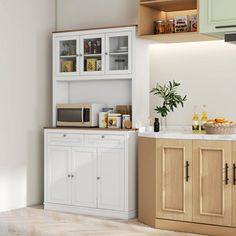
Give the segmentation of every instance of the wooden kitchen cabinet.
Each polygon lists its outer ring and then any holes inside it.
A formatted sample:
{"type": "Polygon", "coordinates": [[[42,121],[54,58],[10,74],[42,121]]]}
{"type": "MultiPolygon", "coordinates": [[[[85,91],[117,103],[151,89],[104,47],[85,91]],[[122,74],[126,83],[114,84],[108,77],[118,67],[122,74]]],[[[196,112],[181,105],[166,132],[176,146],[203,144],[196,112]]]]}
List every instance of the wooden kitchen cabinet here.
{"type": "Polygon", "coordinates": [[[192,221],[192,144],[191,140],[168,140],[161,139],[157,141],[156,157],[157,173],[157,178],[156,182],[157,186],[157,202],[156,217],[159,218],[177,220],[188,221],[192,221]]]}
{"type": "Polygon", "coordinates": [[[233,191],[232,189],[233,193],[233,210],[232,208],[233,212],[233,226],[236,227],[236,141],[234,141],[233,144],[233,157],[232,174],[232,185],[233,191]]]}
{"type": "Polygon", "coordinates": [[[161,138],[161,133],[153,137],[142,135],[139,138],[139,156],[138,160],[139,167],[138,171],[139,181],[139,221],[156,228],[168,230],[186,232],[204,235],[221,236],[236,236],[236,141],[228,140],[222,141],[200,139],[200,136],[196,136],[192,139],[188,138],[184,139],[173,139],[161,138]],[[188,174],[186,171],[186,160],[189,165],[188,174]],[[188,182],[185,178],[189,175],[188,182]]]}
{"type": "Polygon", "coordinates": [[[193,141],[193,204],[193,221],[195,222],[212,224],[230,226],[232,225],[232,183],[230,178],[229,180],[230,171],[232,167],[232,142],[226,141],[207,141],[193,141]]]}
{"type": "Polygon", "coordinates": [[[199,17],[200,29],[200,33],[218,33],[225,32],[236,31],[236,1],[234,0],[199,0],[199,17]]]}

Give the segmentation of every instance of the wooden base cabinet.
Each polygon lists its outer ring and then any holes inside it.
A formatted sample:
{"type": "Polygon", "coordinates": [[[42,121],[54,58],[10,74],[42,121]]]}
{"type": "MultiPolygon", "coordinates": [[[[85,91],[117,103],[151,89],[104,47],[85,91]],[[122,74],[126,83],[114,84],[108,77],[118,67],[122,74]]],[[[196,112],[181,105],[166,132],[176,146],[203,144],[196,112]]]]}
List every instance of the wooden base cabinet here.
{"type": "Polygon", "coordinates": [[[156,158],[157,172],[157,203],[156,216],[159,218],[188,221],[192,221],[192,150],[192,142],[188,140],[158,140],[156,150],[157,154],[156,158]]]}
{"type": "Polygon", "coordinates": [[[232,182],[229,178],[229,171],[232,167],[232,143],[229,141],[193,141],[193,173],[194,171],[193,180],[193,221],[195,222],[212,224],[217,225],[232,226],[232,208],[233,204],[232,199],[232,182]]]}
{"type": "Polygon", "coordinates": [[[136,217],[136,165],[136,131],[105,132],[100,134],[97,132],[90,132],[74,130],[55,130],[45,130],[45,198],[44,203],[45,209],[57,210],[75,213],[88,214],[115,218],[128,219],[136,217]]]}
{"type": "Polygon", "coordinates": [[[218,236],[236,236],[236,142],[230,141],[188,140],[157,139],[153,138],[139,137],[139,220],[144,223],[156,228],[218,236]]]}

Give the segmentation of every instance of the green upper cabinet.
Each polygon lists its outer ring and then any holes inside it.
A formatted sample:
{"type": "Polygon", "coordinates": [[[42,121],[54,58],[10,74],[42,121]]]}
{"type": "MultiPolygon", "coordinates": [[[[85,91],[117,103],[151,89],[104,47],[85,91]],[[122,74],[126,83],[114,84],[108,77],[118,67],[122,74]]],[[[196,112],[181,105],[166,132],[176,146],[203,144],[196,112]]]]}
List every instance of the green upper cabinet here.
{"type": "Polygon", "coordinates": [[[199,0],[199,7],[200,33],[205,33],[214,34],[228,32],[232,31],[236,31],[236,0],[199,0]]]}

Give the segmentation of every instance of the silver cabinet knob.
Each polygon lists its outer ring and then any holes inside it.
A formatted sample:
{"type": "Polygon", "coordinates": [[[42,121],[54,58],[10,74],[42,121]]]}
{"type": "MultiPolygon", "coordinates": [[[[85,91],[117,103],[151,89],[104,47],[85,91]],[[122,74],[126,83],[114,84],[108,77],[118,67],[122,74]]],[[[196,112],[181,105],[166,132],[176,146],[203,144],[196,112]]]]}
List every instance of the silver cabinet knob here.
{"type": "Polygon", "coordinates": [[[100,180],[100,177],[97,177],[97,180],[100,180]]]}
{"type": "Polygon", "coordinates": [[[106,137],[104,135],[100,137],[103,139],[106,137]]]}
{"type": "Polygon", "coordinates": [[[63,133],[63,137],[66,137],[68,135],[64,134],[63,133]]]}
{"type": "Polygon", "coordinates": [[[71,178],[74,178],[74,175],[72,173],[71,178]]]}
{"type": "Polygon", "coordinates": [[[72,177],[70,176],[72,175],[68,174],[68,178],[72,177]]]}

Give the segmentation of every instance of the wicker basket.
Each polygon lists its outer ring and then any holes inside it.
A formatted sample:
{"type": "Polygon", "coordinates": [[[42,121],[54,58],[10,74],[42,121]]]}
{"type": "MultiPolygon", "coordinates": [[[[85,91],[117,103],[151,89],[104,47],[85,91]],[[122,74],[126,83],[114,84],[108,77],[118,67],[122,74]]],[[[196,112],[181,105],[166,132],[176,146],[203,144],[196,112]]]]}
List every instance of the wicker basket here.
{"type": "Polygon", "coordinates": [[[224,124],[205,124],[206,133],[209,134],[234,134],[235,129],[236,125],[236,124],[226,124],[222,123],[224,124]]]}

